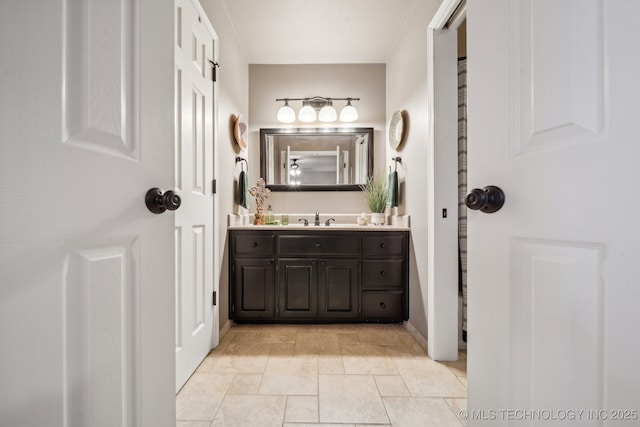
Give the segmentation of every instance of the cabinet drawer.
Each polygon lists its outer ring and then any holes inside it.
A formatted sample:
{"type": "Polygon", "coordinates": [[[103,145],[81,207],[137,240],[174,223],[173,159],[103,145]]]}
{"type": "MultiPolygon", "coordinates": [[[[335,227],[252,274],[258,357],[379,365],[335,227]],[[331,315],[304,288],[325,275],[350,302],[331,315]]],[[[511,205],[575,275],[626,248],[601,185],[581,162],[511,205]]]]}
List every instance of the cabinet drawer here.
{"type": "Polygon", "coordinates": [[[405,244],[405,236],[402,234],[388,235],[363,236],[363,249],[364,255],[378,255],[382,256],[397,255],[403,255],[405,244]]]}
{"type": "Polygon", "coordinates": [[[403,269],[404,263],[402,259],[393,259],[391,260],[363,260],[363,288],[401,288],[404,286],[403,275],[403,269]]]}
{"type": "Polygon", "coordinates": [[[365,320],[374,320],[399,321],[404,320],[404,291],[365,291],[363,294],[362,310],[365,320]]]}
{"type": "Polygon", "coordinates": [[[275,236],[271,234],[241,234],[239,235],[235,235],[234,244],[234,250],[236,254],[269,255],[274,253],[275,236]]]}
{"type": "Polygon", "coordinates": [[[332,236],[288,235],[286,236],[279,236],[278,243],[278,250],[279,254],[294,255],[324,255],[343,254],[358,255],[360,252],[360,239],[356,236],[332,236]]]}

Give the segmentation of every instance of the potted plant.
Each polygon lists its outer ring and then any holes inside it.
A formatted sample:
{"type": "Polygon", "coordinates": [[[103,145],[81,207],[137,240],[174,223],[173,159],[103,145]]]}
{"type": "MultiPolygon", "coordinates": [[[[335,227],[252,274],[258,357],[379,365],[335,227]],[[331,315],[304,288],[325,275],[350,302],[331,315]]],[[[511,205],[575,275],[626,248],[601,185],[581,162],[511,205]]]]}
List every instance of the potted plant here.
{"type": "Polygon", "coordinates": [[[383,225],[385,222],[385,213],[387,201],[387,181],[384,175],[378,174],[379,175],[372,176],[368,178],[366,184],[360,186],[366,201],[372,214],[371,217],[371,223],[375,225],[383,225]]]}

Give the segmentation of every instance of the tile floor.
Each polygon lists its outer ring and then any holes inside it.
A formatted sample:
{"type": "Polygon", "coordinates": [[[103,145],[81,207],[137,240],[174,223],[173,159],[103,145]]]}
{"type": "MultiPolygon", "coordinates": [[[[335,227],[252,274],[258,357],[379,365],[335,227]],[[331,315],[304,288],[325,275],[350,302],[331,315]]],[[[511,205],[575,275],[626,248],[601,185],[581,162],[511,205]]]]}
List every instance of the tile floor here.
{"type": "Polygon", "coordinates": [[[234,325],[222,340],[219,347],[211,352],[177,395],[177,427],[239,427],[278,426],[291,427],[324,426],[358,427],[369,426],[420,427],[433,426],[444,427],[465,425],[457,416],[460,409],[466,408],[466,354],[462,351],[458,362],[440,363],[432,361],[402,325],[234,325]]]}

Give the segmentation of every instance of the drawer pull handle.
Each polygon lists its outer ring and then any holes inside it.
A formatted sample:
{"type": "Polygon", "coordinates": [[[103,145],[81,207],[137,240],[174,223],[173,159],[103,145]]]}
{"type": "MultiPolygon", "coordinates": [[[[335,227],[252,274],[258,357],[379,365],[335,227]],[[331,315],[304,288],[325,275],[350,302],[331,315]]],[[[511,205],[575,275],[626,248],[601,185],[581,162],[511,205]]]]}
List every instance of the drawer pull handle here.
{"type": "Polygon", "coordinates": [[[381,302],[380,305],[381,308],[384,309],[386,308],[386,306],[384,302],[381,302]]]}
{"type": "Polygon", "coordinates": [[[380,273],[380,275],[384,277],[385,275],[386,277],[386,272],[383,270],[381,270],[380,273]]]}
{"type": "Polygon", "coordinates": [[[254,246],[254,248],[258,246],[258,243],[254,241],[252,245],[253,248],[254,246]]]}
{"type": "Polygon", "coordinates": [[[318,248],[322,245],[319,243],[315,243],[315,247],[318,248]]]}
{"type": "Polygon", "coordinates": [[[380,248],[384,248],[385,247],[385,243],[383,242],[380,243],[380,248]]]}

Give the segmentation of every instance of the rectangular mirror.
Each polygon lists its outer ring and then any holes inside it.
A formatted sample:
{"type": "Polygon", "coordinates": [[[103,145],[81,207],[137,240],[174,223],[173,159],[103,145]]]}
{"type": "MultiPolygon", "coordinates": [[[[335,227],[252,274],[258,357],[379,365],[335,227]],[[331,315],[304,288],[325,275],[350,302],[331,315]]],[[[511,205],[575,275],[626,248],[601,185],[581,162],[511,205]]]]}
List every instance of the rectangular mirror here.
{"type": "Polygon", "coordinates": [[[373,128],[272,128],[260,130],[260,174],[265,180],[268,188],[275,191],[360,191],[360,185],[366,183],[367,177],[373,174],[373,128]]]}

